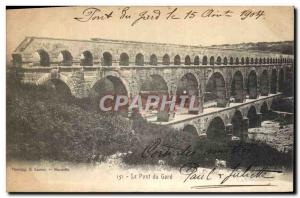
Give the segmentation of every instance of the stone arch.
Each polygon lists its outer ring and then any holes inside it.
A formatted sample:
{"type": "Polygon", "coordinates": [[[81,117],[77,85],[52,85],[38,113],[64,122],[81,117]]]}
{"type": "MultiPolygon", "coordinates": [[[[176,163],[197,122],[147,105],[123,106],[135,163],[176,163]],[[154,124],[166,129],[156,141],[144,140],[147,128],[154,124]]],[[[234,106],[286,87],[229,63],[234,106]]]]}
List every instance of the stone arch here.
{"type": "Polygon", "coordinates": [[[66,99],[70,98],[72,95],[71,91],[69,87],[65,82],[60,79],[51,79],[51,82],[54,84],[56,93],[57,94],[61,96],[66,99]]]}
{"type": "Polygon", "coordinates": [[[257,126],[258,124],[258,117],[257,112],[255,106],[251,106],[248,111],[247,116],[249,120],[249,128],[253,128],[257,126]]]}
{"type": "MultiPolygon", "coordinates": [[[[109,108],[111,107],[113,109],[110,111],[117,111],[123,115],[127,116],[128,112],[128,104],[120,107],[118,109],[114,109],[115,105],[116,97],[119,96],[125,96],[129,97],[129,92],[123,80],[117,76],[111,75],[107,75],[103,77],[99,79],[98,79],[92,84],[90,92],[90,96],[95,102],[95,104],[99,106],[99,101],[105,96],[109,95],[113,96],[113,99],[109,99],[105,100],[104,105],[104,107],[109,108]]],[[[100,111],[102,110],[101,108],[100,111]]]]}
{"type": "Polygon", "coordinates": [[[263,71],[260,77],[260,94],[263,96],[267,96],[269,93],[269,78],[267,70],[263,70],[263,71]]]}
{"type": "Polygon", "coordinates": [[[258,112],[262,113],[270,110],[270,108],[268,102],[269,101],[263,101],[263,102],[260,106],[260,111],[258,112]]]}
{"type": "Polygon", "coordinates": [[[140,53],[139,52],[136,56],[135,61],[135,65],[140,66],[144,66],[144,55],[140,53]]]}
{"type": "Polygon", "coordinates": [[[236,110],[231,120],[231,122],[233,129],[233,134],[234,136],[242,138],[243,136],[243,116],[241,112],[242,111],[236,110]]]}
{"type": "Polygon", "coordinates": [[[189,55],[188,54],[185,58],[185,65],[191,65],[191,60],[189,55]]]}
{"type": "Polygon", "coordinates": [[[197,128],[193,125],[191,124],[187,124],[187,126],[186,124],[182,130],[183,132],[188,133],[191,137],[192,138],[197,138],[199,137],[197,128]]]}
{"type": "Polygon", "coordinates": [[[284,70],[281,68],[279,71],[278,86],[278,88],[279,92],[283,92],[284,90],[284,70]]]}
{"type": "Polygon", "coordinates": [[[211,56],[210,59],[209,65],[210,63],[210,65],[214,65],[214,56],[211,56]]]}
{"type": "Polygon", "coordinates": [[[168,85],[166,80],[161,75],[157,74],[151,74],[148,79],[144,82],[143,82],[141,86],[140,91],[146,90],[147,91],[154,91],[158,92],[163,91],[165,93],[169,91],[168,85]]]}
{"type": "Polygon", "coordinates": [[[174,58],[174,65],[181,65],[181,60],[179,55],[176,55],[174,58]]]}
{"type": "Polygon", "coordinates": [[[233,76],[231,86],[231,95],[235,100],[235,102],[239,102],[239,103],[243,102],[244,98],[244,88],[243,77],[242,72],[238,71],[236,71],[233,76]]]}
{"type": "Polygon", "coordinates": [[[199,56],[195,56],[194,61],[194,65],[199,65],[200,63],[200,61],[199,56]]]}
{"type": "Polygon", "coordinates": [[[257,97],[257,75],[255,71],[256,70],[253,70],[249,73],[248,78],[247,86],[247,90],[249,97],[249,99],[256,99],[257,97]]]}
{"type": "Polygon", "coordinates": [[[235,65],[238,65],[239,63],[239,58],[237,56],[235,60],[235,65]]]}
{"type": "Polygon", "coordinates": [[[55,73],[55,76],[53,73],[49,73],[44,75],[37,80],[35,84],[38,86],[42,85],[46,85],[46,83],[50,81],[59,80],[63,82],[68,88],[72,96],[77,96],[76,90],[74,85],[76,84],[68,77],[64,75],[59,73],[55,73]]]}
{"type": "Polygon", "coordinates": [[[244,65],[245,64],[245,60],[243,56],[241,59],[241,65],[244,65]]]}
{"type": "Polygon", "coordinates": [[[262,58],[259,58],[259,64],[262,64],[263,61],[262,58]]]}
{"type": "Polygon", "coordinates": [[[228,63],[227,57],[224,57],[223,62],[224,65],[227,65],[228,63]]]}
{"type": "Polygon", "coordinates": [[[221,117],[219,117],[217,116],[212,119],[209,124],[206,132],[207,136],[208,139],[214,141],[224,141],[226,138],[225,126],[224,122],[221,117]]]}
{"type": "Polygon", "coordinates": [[[129,66],[129,57],[127,53],[122,53],[120,54],[120,58],[119,65],[122,66],[129,66]]]}
{"type": "Polygon", "coordinates": [[[250,57],[246,57],[245,63],[247,64],[245,65],[249,65],[249,61],[250,63],[249,58],[250,57]]]}
{"type": "MultiPolygon", "coordinates": [[[[140,87],[140,91],[139,92],[142,100],[143,108],[144,110],[145,108],[147,99],[149,95],[154,96],[158,96],[161,100],[163,96],[168,96],[169,90],[168,84],[162,76],[158,74],[154,74],[149,76],[148,77],[145,81],[143,81],[140,87]]],[[[153,108],[158,110],[159,107],[157,106],[158,107],[153,107],[153,108]]]]}
{"type": "Polygon", "coordinates": [[[254,59],[252,57],[250,60],[251,65],[252,64],[254,63],[254,59]]]}
{"type": "Polygon", "coordinates": [[[222,64],[222,60],[220,56],[218,56],[216,62],[217,65],[221,65],[222,64]]]}
{"type": "Polygon", "coordinates": [[[112,56],[110,52],[104,52],[102,56],[102,66],[112,66],[112,56]]]}
{"type": "Polygon", "coordinates": [[[271,94],[276,94],[277,90],[277,70],[275,69],[273,69],[271,73],[271,76],[270,89],[271,94]]]}
{"type": "Polygon", "coordinates": [[[269,109],[268,105],[266,101],[264,101],[260,108],[260,112],[262,115],[262,121],[269,119],[268,118],[269,109]]]}
{"type": "Polygon", "coordinates": [[[153,95],[155,95],[168,94],[170,90],[169,89],[169,85],[167,81],[163,76],[158,73],[153,73],[149,75],[147,75],[146,79],[143,79],[140,83],[140,85],[139,92],[143,94],[149,94],[153,93],[153,95]]]}
{"type": "Polygon", "coordinates": [[[91,52],[89,51],[85,51],[81,54],[80,59],[80,65],[83,66],[93,66],[93,56],[91,52]]]}
{"type": "Polygon", "coordinates": [[[204,98],[204,102],[207,103],[216,102],[218,107],[223,107],[227,104],[226,95],[226,88],[225,81],[223,76],[220,72],[216,72],[211,75],[206,84],[205,94],[204,98]]]}
{"type": "Polygon", "coordinates": [[[208,62],[207,57],[208,56],[203,56],[202,63],[202,65],[207,65],[208,62]]]}
{"type": "Polygon", "coordinates": [[[158,64],[157,56],[154,54],[153,53],[150,57],[149,64],[155,66],[158,64]]]}
{"type": "Polygon", "coordinates": [[[38,64],[41,66],[46,66],[44,67],[49,66],[50,66],[50,58],[48,52],[47,52],[43,49],[41,49],[37,51],[39,57],[38,62],[38,64]]]}
{"type": "Polygon", "coordinates": [[[72,96],[71,90],[65,82],[58,78],[52,78],[44,84],[49,91],[51,89],[52,92],[51,93],[57,98],[65,100],[70,100],[70,99],[72,96]]]}
{"type": "Polygon", "coordinates": [[[170,58],[168,54],[165,54],[163,57],[162,61],[162,65],[170,65],[170,58]]]}
{"type": "Polygon", "coordinates": [[[255,64],[258,64],[258,58],[255,58],[255,64]]]}
{"type": "Polygon", "coordinates": [[[234,61],[233,57],[230,57],[230,59],[229,64],[232,65],[233,65],[234,61]]]}
{"type": "Polygon", "coordinates": [[[180,79],[178,83],[177,90],[178,92],[179,90],[180,94],[184,94],[183,91],[186,90],[188,94],[197,95],[199,94],[198,86],[199,87],[198,81],[196,76],[192,73],[185,73],[180,79]],[[181,90],[180,91],[180,86],[183,89],[181,90]],[[178,84],[183,83],[180,85],[178,84]]]}
{"type": "Polygon", "coordinates": [[[125,88],[128,93],[128,97],[129,96],[133,93],[134,93],[134,90],[130,88],[128,81],[121,77],[119,73],[115,72],[108,72],[103,76],[95,78],[90,84],[89,87],[91,90],[93,86],[94,87],[96,83],[104,78],[109,77],[107,78],[111,78],[118,79],[123,84],[125,88]]]}
{"type": "MultiPolygon", "coordinates": [[[[185,101],[184,107],[188,108],[189,107],[190,99],[192,96],[196,96],[195,105],[195,106],[199,106],[198,95],[199,97],[199,87],[197,79],[194,74],[190,73],[186,73],[179,81],[178,80],[176,93],[177,99],[177,104],[179,105],[181,102],[180,96],[186,95],[190,97],[185,101]]],[[[200,112],[195,112],[191,111],[188,113],[197,114],[200,112]]]]}
{"type": "Polygon", "coordinates": [[[60,63],[58,64],[61,66],[71,66],[72,64],[73,58],[71,54],[68,50],[64,50],[60,52],[58,56],[58,59],[60,63]]]}

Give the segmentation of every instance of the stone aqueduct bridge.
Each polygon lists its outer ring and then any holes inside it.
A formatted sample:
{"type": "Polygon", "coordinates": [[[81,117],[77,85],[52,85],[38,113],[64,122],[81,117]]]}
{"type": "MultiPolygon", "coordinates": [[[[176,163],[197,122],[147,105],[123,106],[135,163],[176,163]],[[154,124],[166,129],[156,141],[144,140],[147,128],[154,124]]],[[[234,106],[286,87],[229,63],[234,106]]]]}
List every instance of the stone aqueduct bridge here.
{"type": "Polygon", "coordinates": [[[170,95],[183,94],[196,95],[201,108],[200,112],[190,112],[180,115],[158,112],[157,116],[158,120],[153,121],[179,128],[183,128],[187,131],[197,132],[201,136],[207,136],[213,138],[220,136],[233,134],[242,137],[247,133],[248,128],[258,125],[261,119],[261,115],[269,110],[274,99],[279,97],[284,90],[286,82],[290,80],[290,76],[293,69],[293,56],[259,51],[246,51],[235,49],[222,49],[207,47],[153,43],[111,40],[98,39],[86,40],[76,40],[30,37],[27,37],[16,49],[13,54],[13,62],[17,69],[17,73],[22,82],[41,85],[50,81],[57,82],[63,82],[68,88],[72,95],[79,98],[89,97],[91,93],[98,89],[98,85],[105,81],[110,83],[115,91],[121,91],[129,96],[154,91],[158,93],[164,92],[170,95]]]}

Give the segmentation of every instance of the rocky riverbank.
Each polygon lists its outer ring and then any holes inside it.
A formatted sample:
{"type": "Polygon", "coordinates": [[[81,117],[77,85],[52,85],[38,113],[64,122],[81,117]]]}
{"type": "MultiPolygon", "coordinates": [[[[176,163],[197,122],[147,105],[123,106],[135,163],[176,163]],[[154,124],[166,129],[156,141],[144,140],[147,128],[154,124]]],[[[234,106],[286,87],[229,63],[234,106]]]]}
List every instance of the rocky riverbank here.
{"type": "Polygon", "coordinates": [[[273,121],[263,121],[261,125],[263,125],[261,127],[249,129],[248,133],[249,139],[259,141],[261,141],[271,146],[281,152],[283,152],[287,153],[293,151],[293,145],[294,137],[293,139],[294,133],[293,135],[294,126],[295,125],[291,124],[280,126],[279,122],[273,121]]]}

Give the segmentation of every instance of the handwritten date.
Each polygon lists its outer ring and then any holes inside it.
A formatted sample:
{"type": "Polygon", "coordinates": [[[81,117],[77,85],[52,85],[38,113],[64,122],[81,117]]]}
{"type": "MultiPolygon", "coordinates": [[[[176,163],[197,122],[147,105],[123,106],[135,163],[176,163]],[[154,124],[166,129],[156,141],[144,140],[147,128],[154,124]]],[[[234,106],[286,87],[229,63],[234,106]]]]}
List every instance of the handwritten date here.
{"type": "Polygon", "coordinates": [[[74,19],[80,22],[99,21],[108,20],[112,18],[116,17],[120,20],[131,20],[131,26],[134,26],[143,21],[156,21],[160,19],[169,21],[174,20],[181,20],[204,19],[210,18],[217,19],[225,18],[238,17],[242,20],[252,19],[256,20],[260,19],[264,19],[265,15],[265,11],[263,10],[245,9],[238,12],[228,9],[223,9],[209,8],[205,10],[200,11],[195,9],[188,10],[184,10],[184,11],[177,7],[173,8],[169,8],[167,11],[159,9],[146,9],[138,12],[134,11],[129,7],[125,7],[116,11],[116,10],[99,9],[97,8],[91,7],[83,10],[80,17],[74,17],[74,19]]]}

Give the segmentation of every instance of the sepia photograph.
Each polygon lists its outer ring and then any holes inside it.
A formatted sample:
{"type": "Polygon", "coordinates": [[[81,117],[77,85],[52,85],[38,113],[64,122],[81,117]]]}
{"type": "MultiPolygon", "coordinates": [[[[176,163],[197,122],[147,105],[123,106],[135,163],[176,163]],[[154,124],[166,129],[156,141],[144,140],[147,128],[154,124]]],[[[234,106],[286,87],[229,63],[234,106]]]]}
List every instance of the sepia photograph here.
{"type": "Polygon", "coordinates": [[[295,192],[295,55],[295,8],[291,6],[98,6],[41,7],[6,7],[6,192],[40,192],[155,193],[185,193],[266,192],[290,193],[295,192]]]}

